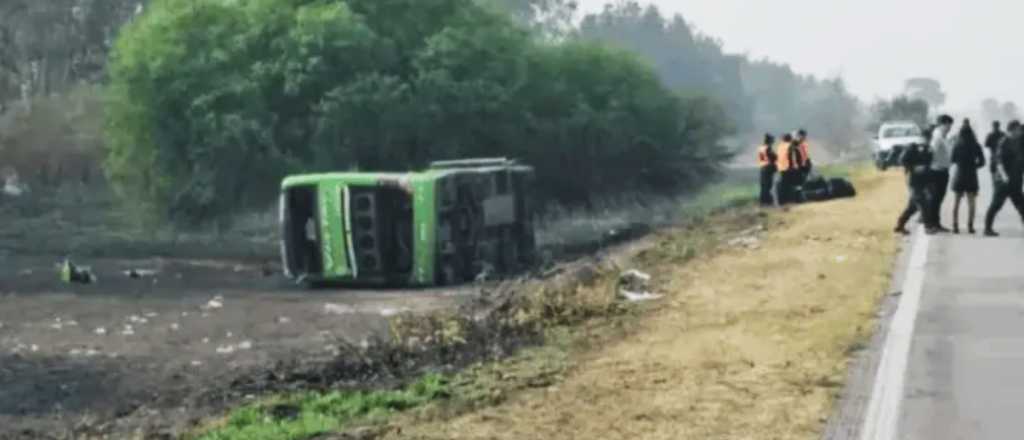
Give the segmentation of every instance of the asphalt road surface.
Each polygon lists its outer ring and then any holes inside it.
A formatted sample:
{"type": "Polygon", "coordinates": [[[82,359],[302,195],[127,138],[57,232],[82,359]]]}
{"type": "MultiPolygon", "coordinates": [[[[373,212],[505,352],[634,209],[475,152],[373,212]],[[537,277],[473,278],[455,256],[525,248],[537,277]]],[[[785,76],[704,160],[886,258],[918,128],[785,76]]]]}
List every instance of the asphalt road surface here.
{"type": "MultiPolygon", "coordinates": [[[[975,440],[1024,438],[1024,268],[1024,228],[1014,207],[1008,202],[997,219],[996,228],[1003,237],[990,239],[979,235],[943,235],[928,237],[918,231],[910,239],[893,285],[893,294],[881,313],[889,317],[871,350],[859,361],[861,372],[855,371],[837,420],[842,427],[831,426],[826,438],[887,440],[892,439],[965,439],[975,440]]],[[[983,188],[979,201],[978,230],[982,229],[983,217],[992,193],[988,173],[981,173],[983,188]]],[[[947,200],[943,223],[950,226],[952,202],[947,200]]]]}

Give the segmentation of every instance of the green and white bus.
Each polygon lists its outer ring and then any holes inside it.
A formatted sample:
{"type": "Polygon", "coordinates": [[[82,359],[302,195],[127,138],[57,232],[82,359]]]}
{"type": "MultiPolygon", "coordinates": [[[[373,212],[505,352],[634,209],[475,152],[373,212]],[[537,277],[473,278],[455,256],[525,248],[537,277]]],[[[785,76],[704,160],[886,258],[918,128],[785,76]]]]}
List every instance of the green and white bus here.
{"type": "Polygon", "coordinates": [[[280,201],[281,252],[285,276],[309,284],[336,284],[378,286],[425,286],[458,284],[475,279],[484,274],[512,274],[532,264],[536,251],[530,196],[534,172],[532,168],[504,158],[434,162],[423,172],[399,173],[344,172],[288,176],[282,183],[280,201]]]}

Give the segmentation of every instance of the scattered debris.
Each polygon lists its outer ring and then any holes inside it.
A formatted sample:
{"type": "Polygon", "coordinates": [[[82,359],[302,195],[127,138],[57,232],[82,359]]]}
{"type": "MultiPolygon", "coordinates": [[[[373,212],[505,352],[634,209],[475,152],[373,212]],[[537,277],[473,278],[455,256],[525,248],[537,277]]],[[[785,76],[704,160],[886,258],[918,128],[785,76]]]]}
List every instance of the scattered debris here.
{"type": "Polygon", "coordinates": [[[380,315],[384,317],[389,317],[394,316],[410,311],[408,308],[395,309],[393,308],[384,308],[380,310],[380,315]]]}
{"type": "Polygon", "coordinates": [[[646,290],[651,279],[650,275],[635,269],[632,269],[620,274],[619,281],[619,288],[632,291],[639,291],[646,290]]]}
{"type": "Polygon", "coordinates": [[[664,296],[655,294],[648,292],[632,292],[624,290],[620,290],[620,296],[624,299],[630,302],[640,302],[660,299],[664,296]]]}
{"type": "Polygon", "coordinates": [[[621,273],[619,280],[619,296],[624,299],[630,302],[637,302],[653,300],[662,298],[662,295],[657,295],[650,292],[649,283],[651,279],[650,274],[634,269],[621,273]]]}
{"type": "Polygon", "coordinates": [[[81,356],[84,357],[94,357],[101,354],[101,352],[97,350],[93,349],[72,349],[69,353],[70,356],[77,357],[81,356]]]}
{"type": "Polygon", "coordinates": [[[219,354],[230,354],[240,350],[250,350],[253,346],[252,342],[247,340],[235,345],[230,344],[226,345],[219,346],[215,351],[219,354]]]}
{"type": "Polygon", "coordinates": [[[147,269],[130,269],[122,272],[127,277],[134,279],[138,279],[152,277],[158,274],[159,272],[155,270],[147,269]]]}
{"type": "Polygon", "coordinates": [[[224,300],[221,295],[217,295],[201,307],[201,309],[206,310],[210,310],[219,309],[223,308],[224,300]]]}
{"type": "Polygon", "coordinates": [[[741,236],[733,239],[728,242],[728,245],[734,247],[741,247],[754,250],[760,248],[760,239],[755,236],[747,235],[749,236],[741,236]]]}
{"type": "Polygon", "coordinates": [[[348,305],[342,304],[328,303],[324,305],[324,309],[325,313],[334,315],[338,315],[351,314],[357,312],[354,308],[348,305]]]}
{"type": "Polygon", "coordinates": [[[70,260],[65,259],[60,267],[60,278],[62,282],[67,283],[92,284],[98,280],[89,267],[81,267],[74,265],[70,260]]]}

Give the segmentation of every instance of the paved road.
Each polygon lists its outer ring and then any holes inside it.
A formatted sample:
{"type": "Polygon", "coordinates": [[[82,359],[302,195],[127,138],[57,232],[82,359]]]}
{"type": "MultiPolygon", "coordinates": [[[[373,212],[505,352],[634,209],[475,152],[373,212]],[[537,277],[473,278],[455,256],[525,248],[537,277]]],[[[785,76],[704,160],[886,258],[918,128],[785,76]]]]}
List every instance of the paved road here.
{"type": "MultiPolygon", "coordinates": [[[[999,217],[995,228],[1004,235],[996,239],[968,235],[927,237],[919,233],[915,235],[899,284],[898,304],[888,325],[870,397],[859,438],[884,440],[895,439],[959,440],[1024,439],[1024,229],[1014,208],[1009,203],[999,217]]],[[[980,208],[987,207],[991,193],[987,175],[982,174],[983,187],[980,208]]],[[[951,218],[948,202],[945,220],[951,218]]]]}

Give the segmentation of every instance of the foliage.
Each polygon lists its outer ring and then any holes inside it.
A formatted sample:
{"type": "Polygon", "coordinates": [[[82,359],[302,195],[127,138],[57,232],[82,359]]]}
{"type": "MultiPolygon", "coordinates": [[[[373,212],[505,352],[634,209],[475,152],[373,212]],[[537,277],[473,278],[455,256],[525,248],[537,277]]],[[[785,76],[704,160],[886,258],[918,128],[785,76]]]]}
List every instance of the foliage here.
{"type": "Polygon", "coordinates": [[[94,83],[102,77],[108,51],[118,28],[133,15],[145,0],[4,0],[0,6],[0,114],[13,101],[22,97],[47,96],[54,93],[65,93],[81,82],[94,83]]]}
{"type": "Polygon", "coordinates": [[[1020,118],[1019,110],[1016,104],[1011,101],[1001,102],[997,99],[989,98],[983,101],[981,105],[981,112],[983,120],[990,122],[997,121],[1005,122],[1020,118]]]}
{"type": "Polygon", "coordinates": [[[744,132],[788,132],[803,127],[826,146],[842,151],[854,144],[859,134],[860,103],[847,89],[841,79],[821,79],[797,74],[787,65],[764,60],[754,61],[744,56],[725,53],[719,41],[701,34],[679,14],[668,19],[654,6],[642,6],[636,0],[608,4],[602,12],[584,17],[578,34],[583,38],[626,48],[652,64],[663,82],[673,90],[690,91],[699,90],[716,99],[723,107],[734,127],[744,132]]]}
{"type": "Polygon", "coordinates": [[[942,88],[941,83],[936,79],[924,77],[906,79],[905,86],[905,94],[913,99],[926,101],[930,107],[935,108],[941,107],[946,101],[946,95],[942,88]]]}
{"type": "Polygon", "coordinates": [[[35,97],[24,107],[17,107],[0,116],[0,169],[11,168],[18,171],[22,180],[33,185],[43,185],[54,186],[71,183],[90,184],[100,179],[101,173],[98,166],[102,151],[102,105],[99,93],[95,87],[79,86],[67,94],[50,97],[35,97]]]}
{"type": "Polygon", "coordinates": [[[872,105],[871,110],[872,120],[870,128],[875,132],[884,123],[888,121],[911,121],[916,123],[923,128],[928,124],[929,110],[929,105],[926,101],[905,96],[899,96],[889,100],[881,100],[872,105]]]}
{"type": "Polygon", "coordinates": [[[814,138],[824,140],[826,146],[842,151],[856,142],[859,131],[858,126],[861,110],[859,101],[848,91],[840,78],[822,80],[814,77],[797,74],[787,65],[765,60],[745,62],[742,67],[744,86],[754,101],[754,125],[760,131],[777,133],[793,131],[801,127],[807,129],[814,138]]]}
{"type": "Polygon", "coordinates": [[[394,391],[307,393],[277,399],[264,403],[247,406],[234,411],[227,419],[223,426],[213,429],[198,438],[202,440],[272,440],[297,440],[309,438],[313,435],[337,431],[352,422],[361,418],[387,415],[393,412],[410,409],[447,396],[449,386],[446,380],[438,375],[428,375],[405,389],[394,391]]]}
{"type": "Polygon", "coordinates": [[[725,159],[715,143],[729,129],[723,109],[706,97],[678,97],[664,88],[647,65],[625,52],[582,41],[539,42],[507,16],[474,0],[415,1],[411,0],[255,0],[231,2],[178,0],[157,0],[121,32],[110,65],[107,170],[119,190],[131,200],[147,204],[154,215],[189,221],[205,220],[265,203],[273,197],[278,179],[287,173],[341,169],[404,170],[423,166],[430,160],[458,157],[508,155],[536,165],[542,196],[570,203],[588,202],[592,197],[625,190],[671,191],[696,185],[725,159]]]}
{"type": "Polygon", "coordinates": [[[750,129],[752,107],[741,80],[741,68],[742,57],[724,53],[721,42],[700,34],[679,15],[669,18],[662,15],[658,8],[652,5],[644,6],[635,1],[608,3],[602,12],[585,16],[580,25],[579,34],[581,38],[613,45],[632,51],[652,64],[663,82],[671,89],[685,91],[703,91],[720,102],[738,129],[750,129]]]}

